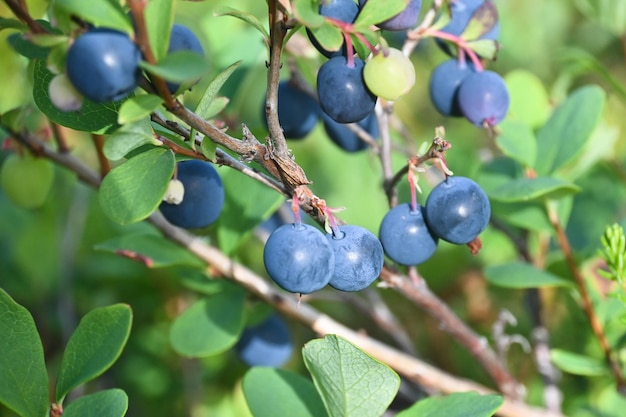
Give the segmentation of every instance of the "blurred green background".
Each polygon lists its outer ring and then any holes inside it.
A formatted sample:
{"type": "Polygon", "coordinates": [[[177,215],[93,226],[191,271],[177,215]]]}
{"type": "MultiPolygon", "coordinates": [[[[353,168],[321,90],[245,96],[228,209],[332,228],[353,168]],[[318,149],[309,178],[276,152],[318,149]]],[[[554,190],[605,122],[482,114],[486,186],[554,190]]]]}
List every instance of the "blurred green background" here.
{"type": "MultiPolygon", "coordinates": [[[[51,375],[55,375],[65,342],[81,317],[95,307],[120,302],[130,303],[135,316],[129,345],[113,368],[83,390],[89,391],[114,386],[125,389],[130,398],[129,416],[152,416],[236,417],[248,415],[238,384],[246,368],[232,352],[204,359],[182,359],[169,345],[168,330],[174,318],[199,295],[189,287],[212,291],[201,274],[184,268],[148,269],[134,261],[92,249],[102,241],[134,231],[154,233],[148,224],[120,226],[109,221],[100,210],[95,193],[62,168],[56,168],[55,187],[43,207],[29,211],[13,206],[0,189],[0,285],[33,314],[42,337],[51,375]]],[[[600,159],[576,181],[584,191],[576,196],[567,230],[581,261],[596,253],[605,225],[626,220],[625,153],[626,105],[626,10],[623,0],[536,0],[516,1],[496,0],[500,16],[502,50],[491,68],[504,76],[520,68],[538,76],[548,93],[550,104],[560,103],[575,87],[593,82],[605,88],[609,99],[595,136],[600,159]]],[[[236,137],[243,122],[261,139],[267,134],[261,121],[265,82],[266,51],[259,32],[238,19],[213,16],[216,9],[224,5],[249,12],[266,22],[266,2],[255,0],[176,1],[176,21],[187,25],[199,35],[212,66],[210,73],[185,99],[191,107],[204,86],[219,72],[237,60],[244,61],[222,92],[232,100],[222,116],[236,137]]],[[[475,329],[487,337],[500,309],[507,308],[520,322],[512,331],[529,337],[531,324],[523,292],[489,287],[480,274],[484,266],[517,259],[515,248],[502,233],[490,228],[483,234],[484,250],[475,258],[463,247],[441,244],[435,256],[420,268],[430,287],[475,329]]],[[[381,185],[381,167],[373,153],[345,154],[327,139],[320,124],[305,140],[290,143],[293,153],[313,183],[311,188],[332,207],[345,207],[340,218],[376,231],[388,207],[381,185]]],[[[446,157],[455,174],[478,178],[483,164],[497,153],[491,137],[462,119],[444,119],[433,109],[428,96],[428,77],[433,67],[448,57],[430,40],[426,38],[412,55],[418,79],[410,94],[396,102],[396,114],[410,132],[410,142],[394,135],[398,148],[415,151],[424,142],[432,139],[435,127],[443,124],[453,147],[446,157]]],[[[393,291],[379,290],[415,342],[419,356],[452,373],[490,385],[489,379],[469,355],[438,328],[438,324],[393,291]]],[[[590,335],[585,317],[569,290],[558,289],[542,292],[553,346],[599,356],[599,348],[590,335]]],[[[563,376],[566,414],[578,416],[618,416],[626,401],[615,396],[609,379],[563,376]]],[[[0,90],[0,114],[32,101],[28,61],[14,53],[6,41],[11,29],[0,31],[0,80],[14,88],[0,90]]],[[[388,337],[360,312],[343,303],[331,288],[313,296],[309,302],[345,323],[389,342],[388,337]]],[[[508,354],[510,371],[528,385],[530,401],[540,405],[542,384],[530,357],[515,345],[508,354]]],[[[261,242],[252,236],[233,256],[263,275],[261,242]]],[[[74,153],[96,166],[91,140],[82,133],[68,132],[74,153]]],[[[305,78],[312,81],[322,58],[307,51],[295,58],[305,78]]],[[[296,347],[315,336],[310,330],[290,321],[296,347]]],[[[34,16],[45,18],[47,1],[27,1],[34,16]]],[[[568,276],[559,258],[547,259],[551,270],[568,276]]],[[[296,354],[287,368],[303,371],[302,359],[296,354]]],[[[406,162],[406,154],[397,151],[394,162],[397,170],[406,162]]],[[[249,300],[249,317],[254,317],[258,302],[249,300]]],[[[400,185],[401,200],[408,200],[408,186],[400,185]]],[[[9,17],[10,13],[2,3],[0,16],[9,17]]],[[[32,126],[38,126],[38,115],[34,112],[32,126]]],[[[0,408],[0,416],[12,415],[0,408]]],[[[430,187],[424,183],[424,197],[430,187]]]]}

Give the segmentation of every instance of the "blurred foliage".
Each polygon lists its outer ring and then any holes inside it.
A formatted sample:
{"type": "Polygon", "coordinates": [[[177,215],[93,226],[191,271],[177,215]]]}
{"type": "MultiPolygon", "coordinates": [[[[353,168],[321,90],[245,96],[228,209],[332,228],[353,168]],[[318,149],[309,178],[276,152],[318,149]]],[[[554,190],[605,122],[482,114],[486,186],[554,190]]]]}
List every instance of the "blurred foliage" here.
{"type": "MultiPolygon", "coordinates": [[[[122,302],[133,306],[133,330],[119,361],[99,379],[79,389],[85,391],[122,386],[130,398],[128,416],[167,416],[178,415],[240,417],[249,415],[241,391],[241,379],[247,367],[230,351],[202,359],[185,359],[173,351],[168,335],[175,317],[213,288],[197,270],[180,264],[154,270],[109,252],[93,250],[97,244],[131,233],[154,234],[150,225],[139,223],[120,227],[103,214],[94,191],[79,183],[75,176],[57,167],[52,191],[43,207],[32,210],[17,209],[0,190],[0,286],[32,313],[42,338],[50,375],[57,375],[64,347],[79,318],[96,307],[122,302]]],[[[581,192],[572,197],[567,230],[579,262],[587,261],[585,271],[597,287],[595,302],[604,309],[608,335],[625,357],[623,309],[606,302],[596,256],[606,225],[617,223],[626,226],[626,57],[626,20],[613,20],[595,0],[512,1],[496,0],[500,16],[502,50],[490,68],[505,76],[524,69],[535,75],[546,90],[550,109],[577,87],[594,82],[608,93],[605,107],[589,146],[571,168],[581,192]]],[[[265,83],[266,48],[258,31],[241,20],[212,14],[218,7],[227,6],[248,11],[265,22],[266,2],[252,0],[176,1],[175,21],[190,26],[200,37],[210,62],[210,72],[184,99],[193,109],[204,89],[215,76],[239,59],[243,61],[219,93],[232,99],[222,115],[234,137],[240,134],[240,123],[245,122],[260,139],[267,135],[261,120],[265,83]]],[[[484,267],[518,260],[518,253],[503,231],[490,227],[482,236],[484,248],[475,258],[465,248],[441,243],[436,255],[419,269],[432,289],[478,332],[488,336],[500,310],[507,309],[518,319],[518,325],[507,330],[530,338],[532,328],[525,291],[490,286],[481,274],[484,267]]],[[[289,144],[311,181],[313,191],[327,200],[329,207],[346,207],[340,218],[376,231],[388,205],[381,187],[381,168],[373,153],[345,154],[327,139],[320,124],[306,139],[289,144]]],[[[398,148],[415,151],[422,142],[432,139],[435,126],[443,124],[453,147],[447,154],[448,165],[458,175],[479,178],[483,167],[501,153],[490,136],[461,119],[443,119],[433,108],[428,97],[428,77],[433,67],[448,57],[431,41],[424,40],[412,56],[418,81],[409,95],[396,102],[395,111],[410,133],[410,142],[394,135],[398,148]]],[[[490,385],[484,371],[428,317],[396,292],[382,290],[382,294],[412,338],[421,357],[455,374],[490,385]]],[[[541,290],[544,314],[553,347],[600,358],[601,352],[578,305],[577,296],[568,286],[541,290]]],[[[587,377],[563,373],[562,383],[567,416],[617,416],[626,406],[626,400],[616,394],[608,377],[587,377]]],[[[6,40],[13,30],[0,30],[0,81],[15,88],[0,89],[0,114],[31,101],[31,65],[12,51],[6,40]]],[[[308,298],[312,304],[349,325],[388,342],[386,335],[344,303],[335,301],[330,288],[308,298]]],[[[515,345],[508,353],[508,368],[528,386],[530,402],[542,404],[542,383],[529,355],[515,345]]],[[[236,251],[234,257],[263,275],[262,243],[252,235],[236,251]]],[[[68,130],[67,135],[74,153],[97,167],[89,136],[68,130]]],[[[311,82],[321,60],[311,48],[295,59],[305,78],[311,82]]],[[[569,275],[555,246],[550,242],[545,271],[568,280],[569,275]]],[[[290,322],[296,347],[314,337],[310,330],[290,322]]],[[[44,17],[48,1],[27,1],[34,17],[44,17]]],[[[537,251],[547,243],[548,233],[538,230],[530,251],[537,251]]],[[[285,368],[300,372],[304,370],[302,357],[296,354],[285,368]]],[[[245,301],[249,320],[257,314],[258,302],[252,299],[245,301]]],[[[27,122],[37,131],[42,125],[35,111],[27,122]]],[[[407,158],[398,151],[393,164],[399,169],[407,158]]],[[[0,17],[12,16],[4,4],[0,3],[0,17]]],[[[401,199],[408,200],[408,186],[401,184],[401,199]]],[[[422,200],[432,186],[424,183],[422,200]]],[[[12,416],[6,409],[0,409],[0,416],[12,416]]]]}

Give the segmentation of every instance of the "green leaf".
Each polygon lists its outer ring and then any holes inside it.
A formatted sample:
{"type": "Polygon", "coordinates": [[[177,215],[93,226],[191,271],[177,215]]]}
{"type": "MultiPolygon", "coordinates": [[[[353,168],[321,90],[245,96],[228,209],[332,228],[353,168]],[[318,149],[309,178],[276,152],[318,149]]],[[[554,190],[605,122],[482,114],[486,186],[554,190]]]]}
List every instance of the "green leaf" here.
{"type": "Polygon", "coordinates": [[[85,315],[81,320],[77,328],[68,341],[61,363],[57,381],[55,399],[60,404],[67,394],[76,387],[102,374],[115,362],[121,353],[129,337],[132,319],[132,313],[130,307],[124,304],[117,304],[95,309],[85,315]]]}
{"type": "Polygon", "coordinates": [[[74,400],[64,408],[63,417],[124,417],[128,408],[128,398],[126,394],[123,390],[114,388],[82,396],[74,400]]]}
{"type": "Polygon", "coordinates": [[[201,268],[205,266],[201,260],[182,247],[163,237],[158,235],[144,234],[127,234],[108,240],[95,246],[96,250],[109,252],[131,257],[143,261],[149,268],[160,268],[178,265],[183,265],[201,268]]]}
{"type": "Polygon", "coordinates": [[[479,39],[475,40],[466,42],[470,49],[471,49],[478,55],[489,60],[496,60],[499,49],[499,44],[497,41],[489,39],[479,39]]]}
{"type": "Polygon", "coordinates": [[[301,417],[327,417],[322,400],[311,381],[295,373],[280,369],[264,367],[253,367],[245,375],[243,379],[243,391],[248,406],[254,417],[296,416],[301,417]]]}
{"type": "Polygon", "coordinates": [[[330,417],[380,417],[398,392],[400,381],[398,375],[386,365],[374,359],[344,339],[333,335],[328,335],[323,339],[316,339],[309,342],[303,347],[303,358],[306,366],[311,374],[316,387],[321,396],[330,417]]]}
{"type": "Polygon", "coordinates": [[[7,39],[8,42],[15,51],[21,55],[29,59],[38,59],[45,60],[48,56],[50,49],[49,47],[44,47],[36,45],[25,38],[23,34],[19,33],[15,33],[8,36],[7,39]]]}
{"type": "Polygon", "coordinates": [[[107,158],[114,161],[122,159],[131,151],[143,145],[150,144],[157,146],[161,144],[154,136],[150,122],[147,118],[140,121],[126,124],[111,134],[107,136],[103,148],[103,152],[107,158]]]}
{"type": "Polygon", "coordinates": [[[20,31],[25,31],[27,28],[25,24],[24,24],[20,21],[16,19],[8,18],[4,17],[0,17],[0,30],[7,29],[16,29],[20,31]]]}
{"type": "Polygon", "coordinates": [[[336,27],[328,23],[323,23],[325,24],[309,29],[315,38],[320,44],[323,48],[329,51],[336,51],[340,49],[344,41],[343,33],[336,27]]]}
{"type": "Polygon", "coordinates": [[[369,0],[360,11],[354,23],[355,30],[364,32],[369,30],[370,26],[380,23],[398,14],[404,10],[408,4],[410,0],[369,0]]]}
{"type": "Polygon", "coordinates": [[[544,126],[539,130],[537,138],[540,146],[536,163],[536,171],[541,175],[550,174],[577,156],[589,138],[599,120],[603,110],[606,94],[600,87],[591,85],[579,88],[568,97],[556,110],[544,126]]]}
{"type": "Polygon", "coordinates": [[[484,274],[488,282],[494,285],[502,287],[519,289],[553,287],[557,286],[568,287],[574,286],[573,282],[566,280],[548,272],[539,269],[527,263],[521,262],[514,262],[506,264],[490,266],[484,269],[484,274]]]}
{"type": "Polygon", "coordinates": [[[221,176],[225,190],[245,190],[245,192],[230,192],[225,194],[225,204],[219,219],[217,232],[220,249],[227,254],[233,253],[241,243],[247,239],[253,231],[254,227],[263,222],[272,213],[277,209],[285,198],[278,193],[268,192],[267,187],[252,179],[234,170],[227,170],[221,176]],[[254,200],[254,204],[249,203],[254,200]]]}
{"type": "Polygon", "coordinates": [[[609,373],[609,371],[607,366],[603,360],[598,359],[558,349],[551,349],[550,354],[551,361],[555,366],[565,372],[576,375],[591,376],[601,376],[609,373]]]}
{"type": "Polygon", "coordinates": [[[229,103],[230,99],[222,96],[218,96],[210,103],[208,107],[205,111],[206,116],[203,118],[208,119],[213,118],[223,111],[229,103]]]}
{"type": "Polygon", "coordinates": [[[118,116],[118,123],[122,125],[140,120],[150,115],[162,102],[162,100],[159,96],[150,94],[146,94],[133,97],[127,100],[121,105],[118,116]]]}
{"type": "Polygon", "coordinates": [[[156,65],[152,65],[142,61],[139,65],[146,71],[163,78],[168,81],[177,82],[194,81],[198,79],[207,72],[209,67],[208,62],[205,57],[195,52],[187,50],[180,50],[167,55],[156,65]]]}
{"type": "Polygon", "coordinates": [[[293,12],[297,20],[307,27],[312,28],[318,27],[325,23],[325,18],[319,14],[319,4],[318,0],[293,0],[292,2],[293,12]]]}
{"type": "Polygon", "coordinates": [[[496,142],[498,146],[502,151],[504,155],[516,160],[526,167],[533,167],[537,156],[537,141],[532,130],[525,123],[508,119],[499,124],[500,132],[496,138],[496,142]]]}
{"type": "Polygon", "coordinates": [[[145,18],[149,41],[152,51],[156,58],[157,62],[164,58],[167,54],[170,40],[171,29],[173,25],[174,18],[173,5],[173,0],[151,0],[147,5],[145,9],[145,18]]]}
{"type": "Polygon", "coordinates": [[[43,417],[47,415],[48,407],[48,376],[44,359],[43,347],[33,319],[29,312],[22,306],[17,303],[0,287],[0,361],[0,403],[12,410],[21,417],[43,417]]]}
{"type": "Polygon", "coordinates": [[[549,220],[544,206],[541,202],[509,203],[499,203],[496,201],[491,201],[492,212],[496,217],[501,219],[512,225],[523,229],[537,231],[545,231],[550,232],[554,229],[549,220]]]}
{"type": "Polygon", "coordinates": [[[529,71],[520,69],[509,72],[505,77],[505,81],[510,97],[509,115],[506,119],[513,119],[525,124],[533,129],[543,125],[548,118],[551,110],[549,96],[539,77],[529,71]]]}
{"type": "Polygon", "coordinates": [[[194,303],[175,320],[170,330],[170,341],[175,351],[182,355],[190,357],[203,357],[221,353],[232,347],[236,343],[243,328],[244,320],[243,314],[244,310],[245,292],[238,289],[224,291],[214,296],[202,299],[194,303]]]}
{"type": "Polygon", "coordinates": [[[263,36],[266,42],[269,43],[269,34],[266,28],[256,16],[250,13],[241,11],[227,6],[217,8],[213,16],[231,16],[239,19],[249,24],[258,30],[263,36]]]}
{"type": "Polygon", "coordinates": [[[205,136],[202,141],[201,144],[201,151],[203,155],[207,158],[212,161],[215,161],[216,156],[217,144],[214,142],[209,138],[205,136]]]}
{"type": "Polygon", "coordinates": [[[55,6],[65,12],[79,17],[86,21],[95,25],[115,29],[130,34],[133,32],[133,27],[128,17],[121,6],[119,1],[115,0],[101,0],[94,2],[89,2],[82,0],[55,0],[55,6]]]}
{"type": "Polygon", "coordinates": [[[47,69],[45,60],[36,60],[34,66],[34,78],[33,97],[36,105],[51,121],[75,130],[84,131],[100,134],[109,133],[119,127],[117,123],[117,112],[122,102],[102,103],[95,103],[85,98],[82,106],[79,111],[71,112],[64,112],[57,109],[51,101],[48,92],[48,86],[55,75],[47,69]]]}
{"type": "Polygon", "coordinates": [[[475,392],[463,392],[437,397],[430,397],[419,401],[409,408],[397,414],[396,417],[437,417],[441,416],[450,417],[491,417],[502,405],[504,401],[502,396],[495,394],[482,395],[475,392]]]}
{"type": "Polygon", "coordinates": [[[239,66],[242,62],[241,60],[232,64],[214,78],[208,86],[198,104],[194,112],[201,118],[208,119],[216,114],[211,106],[219,91],[225,83],[239,66]]]}
{"type": "Polygon", "coordinates": [[[580,188],[574,184],[560,179],[549,177],[539,177],[537,178],[520,178],[513,180],[494,189],[488,193],[490,198],[503,202],[520,202],[531,201],[539,199],[557,199],[580,192],[580,188]]]}
{"type": "Polygon", "coordinates": [[[175,168],[175,156],[169,149],[155,148],[141,153],[115,168],[104,177],[99,192],[99,200],[104,212],[114,221],[121,224],[130,224],[144,219],[157,209],[166,190],[175,168]]]}

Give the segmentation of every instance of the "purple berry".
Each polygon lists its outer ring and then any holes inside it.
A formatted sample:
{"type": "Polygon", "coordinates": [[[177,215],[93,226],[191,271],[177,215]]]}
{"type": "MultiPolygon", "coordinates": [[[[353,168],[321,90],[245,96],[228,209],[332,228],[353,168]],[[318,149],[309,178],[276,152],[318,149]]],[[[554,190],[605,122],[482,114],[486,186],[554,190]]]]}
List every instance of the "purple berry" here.
{"type": "MultiPolygon", "coordinates": [[[[356,133],[355,133],[342,123],[338,123],[322,112],[323,125],[327,134],[332,141],[342,149],[351,153],[367,149],[368,145],[365,141],[361,140],[356,133]]],[[[371,137],[376,138],[378,137],[379,133],[378,121],[374,112],[356,123],[367,132],[371,137]]]]}
{"type": "Polygon", "coordinates": [[[459,87],[457,99],[460,108],[463,114],[469,121],[477,126],[494,126],[504,119],[508,111],[510,100],[508,90],[504,81],[500,75],[492,71],[483,71],[470,74],[464,78],[459,87]]]}

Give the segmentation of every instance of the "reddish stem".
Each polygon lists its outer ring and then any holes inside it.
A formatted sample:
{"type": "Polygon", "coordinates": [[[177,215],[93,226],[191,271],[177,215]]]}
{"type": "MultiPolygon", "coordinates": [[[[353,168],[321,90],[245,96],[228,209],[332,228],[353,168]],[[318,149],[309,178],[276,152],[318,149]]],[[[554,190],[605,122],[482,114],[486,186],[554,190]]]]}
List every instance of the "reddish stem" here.
{"type": "Polygon", "coordinates": [[[482,63],[476,53],[472,50],[467,42],[463,39],[461,37],[437,30],[427,29],[424,33],[425,35],[450,41],[457,45],[458,48],[464,52],[469,56],[477,71],[483,71],[484,69],[482,63]]]}

